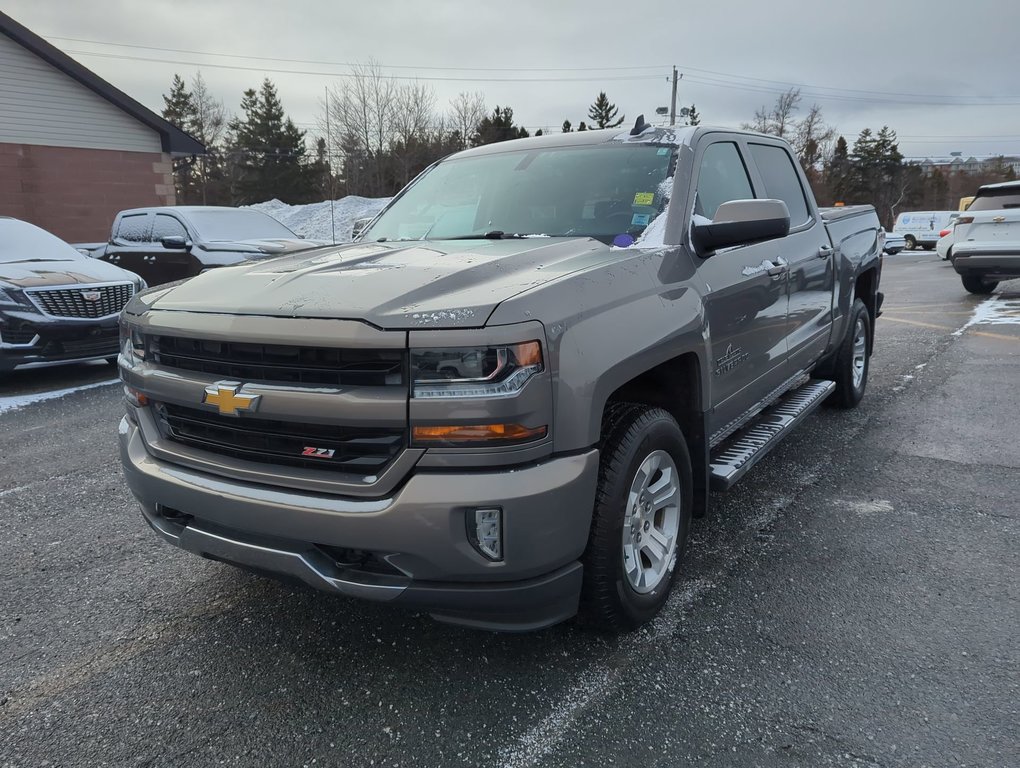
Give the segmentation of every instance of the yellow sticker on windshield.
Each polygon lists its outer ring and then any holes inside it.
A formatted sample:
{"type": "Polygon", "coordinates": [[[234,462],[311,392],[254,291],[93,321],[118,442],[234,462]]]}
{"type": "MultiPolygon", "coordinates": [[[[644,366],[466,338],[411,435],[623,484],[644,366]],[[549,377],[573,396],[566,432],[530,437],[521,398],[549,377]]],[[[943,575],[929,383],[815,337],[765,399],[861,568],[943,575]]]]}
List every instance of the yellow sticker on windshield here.
{"type": "Polygon", "coordinates": [[[633,202],[634,205],[652,205],[654,201],[654,193],[650,192],[640,192],[635,194],[633,202]]]}

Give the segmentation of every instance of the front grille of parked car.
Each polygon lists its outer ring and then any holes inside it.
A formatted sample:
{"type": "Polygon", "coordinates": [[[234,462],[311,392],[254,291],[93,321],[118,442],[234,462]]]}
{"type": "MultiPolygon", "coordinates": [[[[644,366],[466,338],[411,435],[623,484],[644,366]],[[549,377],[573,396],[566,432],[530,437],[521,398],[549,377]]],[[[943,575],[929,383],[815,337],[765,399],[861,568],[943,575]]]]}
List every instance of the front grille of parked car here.
{"type": "Polygon", "coordinates": [[[26,289],[27,295],[42,312],[55,317],[91,319],[106,317],[119,313],[134,294],[134,287],[130,282],[121,284],[96,286],[83,285],[79,287],[51,289],[26,289]]]}
{"type": "Polygon", "coordinates": [[[40,354],[44,357],[54,360],[65,358],[70,359],[93,357],[113,357],[117,355],[119,350],[119,342],[117,332],[115,328],[112,333],[107,332],[101,335],[92,336],[80,339],[62,340],[52,340],[47,342],[40,354]]]}
{"type": "Polygon", "coordinates": [[[400,429],[356,428],[319,424],[280,422],[246,417],[230,417],[211,412],[159,402],[155,407],[161,434],[166,438],[182,444],[228,456],[258,462],[348,473],[366,476],[379,474],[403,449],[406,443],[406,432],[400,429]],[[315,457],[307,455],[313,451],[317,453],[315,457]]]}
{"type": "Polygon", "coordinates": [[[352,349],[310,346],[280,345],[203,340],[170,336],[149,336],[147,342],[152,361],[161,366],[204,373],[249,382],[266,382],[326,386],[406,386],[405,352],[401,350],[352,349]]]}

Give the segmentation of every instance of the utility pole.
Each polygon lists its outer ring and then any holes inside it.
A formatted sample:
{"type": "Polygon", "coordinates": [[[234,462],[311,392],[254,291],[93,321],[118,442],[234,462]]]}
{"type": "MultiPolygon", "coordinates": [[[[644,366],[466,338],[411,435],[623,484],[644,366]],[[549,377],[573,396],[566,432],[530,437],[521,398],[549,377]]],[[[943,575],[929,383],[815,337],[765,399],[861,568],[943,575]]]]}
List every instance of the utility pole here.
{"type": "Polygon", "coordinates": [[[333,182],[332,165],[331,161],[332,157],[332,150],[330,130],[330,115],[329,88],[325,85],[325,116],[326,138],[326,162],[330,211],[331,233],[332,243],[336,245],[334,201],[335,194],[333,182]]]}
{"type": "Polygon", "coordinates": [[[670,126],[674,126],[676,121],[676,105],[677,97],[678,75],[677,68],[673,65],[672,72],[672,90],[670,110],[670,126]]]}

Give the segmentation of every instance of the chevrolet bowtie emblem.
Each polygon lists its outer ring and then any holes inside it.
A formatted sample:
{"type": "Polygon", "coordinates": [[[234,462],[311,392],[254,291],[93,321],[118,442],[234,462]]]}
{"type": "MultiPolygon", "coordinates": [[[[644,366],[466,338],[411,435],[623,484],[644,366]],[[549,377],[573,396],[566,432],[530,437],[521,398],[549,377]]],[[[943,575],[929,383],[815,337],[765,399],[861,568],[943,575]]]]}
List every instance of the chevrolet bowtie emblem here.
{"type": "Polygon", "coordinates": [[[203,403],[217,408],[221,415],[238,416],[240,411],[255,411],[261,395],[242,394],[238,391],[242,388],[242,384],[234,382],[219,382],[206,388],[203,397],[203,403]]]}

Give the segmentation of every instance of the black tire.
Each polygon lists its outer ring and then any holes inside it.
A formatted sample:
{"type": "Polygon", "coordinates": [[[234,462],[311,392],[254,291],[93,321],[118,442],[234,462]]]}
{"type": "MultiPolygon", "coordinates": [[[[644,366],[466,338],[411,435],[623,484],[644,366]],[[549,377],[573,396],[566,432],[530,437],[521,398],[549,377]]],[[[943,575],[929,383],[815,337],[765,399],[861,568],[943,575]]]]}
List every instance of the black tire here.
{"type": "Polygon", "coordinates": [[[914,250],[917,246],[917,240],[912,236],[908,235],[904,237],[905,243],[905,249],[910,251],[914,250]]]}
{"type": "Polygon", "coordinates": [[[597,493],[588,544],[582,559],[584,570],[580,617],[583,622],[602,631],[619,632],[632,630],[652,619],[666,602],[678,574],[676,566],[682,559],[691,523],[693,500],[692,470],[689,452],[682,431],[671,415],[662,409],[632,404],[611,404],[605,413],[597,493]],[[679,484],[678,523],[675,551],[660,582],[650,592],[637,592],[626,576],[623,549],[623,531],[628,495],[639,469],[646,458],[656,451],[665,451],[676,465],[679,484]]]}
{"type": "Polygon", "coordinates": [[[836,383],[836,388],[825,403],[834,407],[849,409],[856,407],[862,399],[867,385],[871,353],[871,319],[865,304],[859,299],[855,299],[850,312],[846,332],[836,355],[831,379],[836,383]],[[860,332],[863,332],[864,344],[863,370],[859,382],[855,383],[855,343],[860,332]]]}
{"type": "Polygon", "coordinates": [[[992,293],[999,283],[995,281],[986,280],[976,275],[961,275],[962,283],[965,289],[972,294],[985,295],[992,293]]]}

